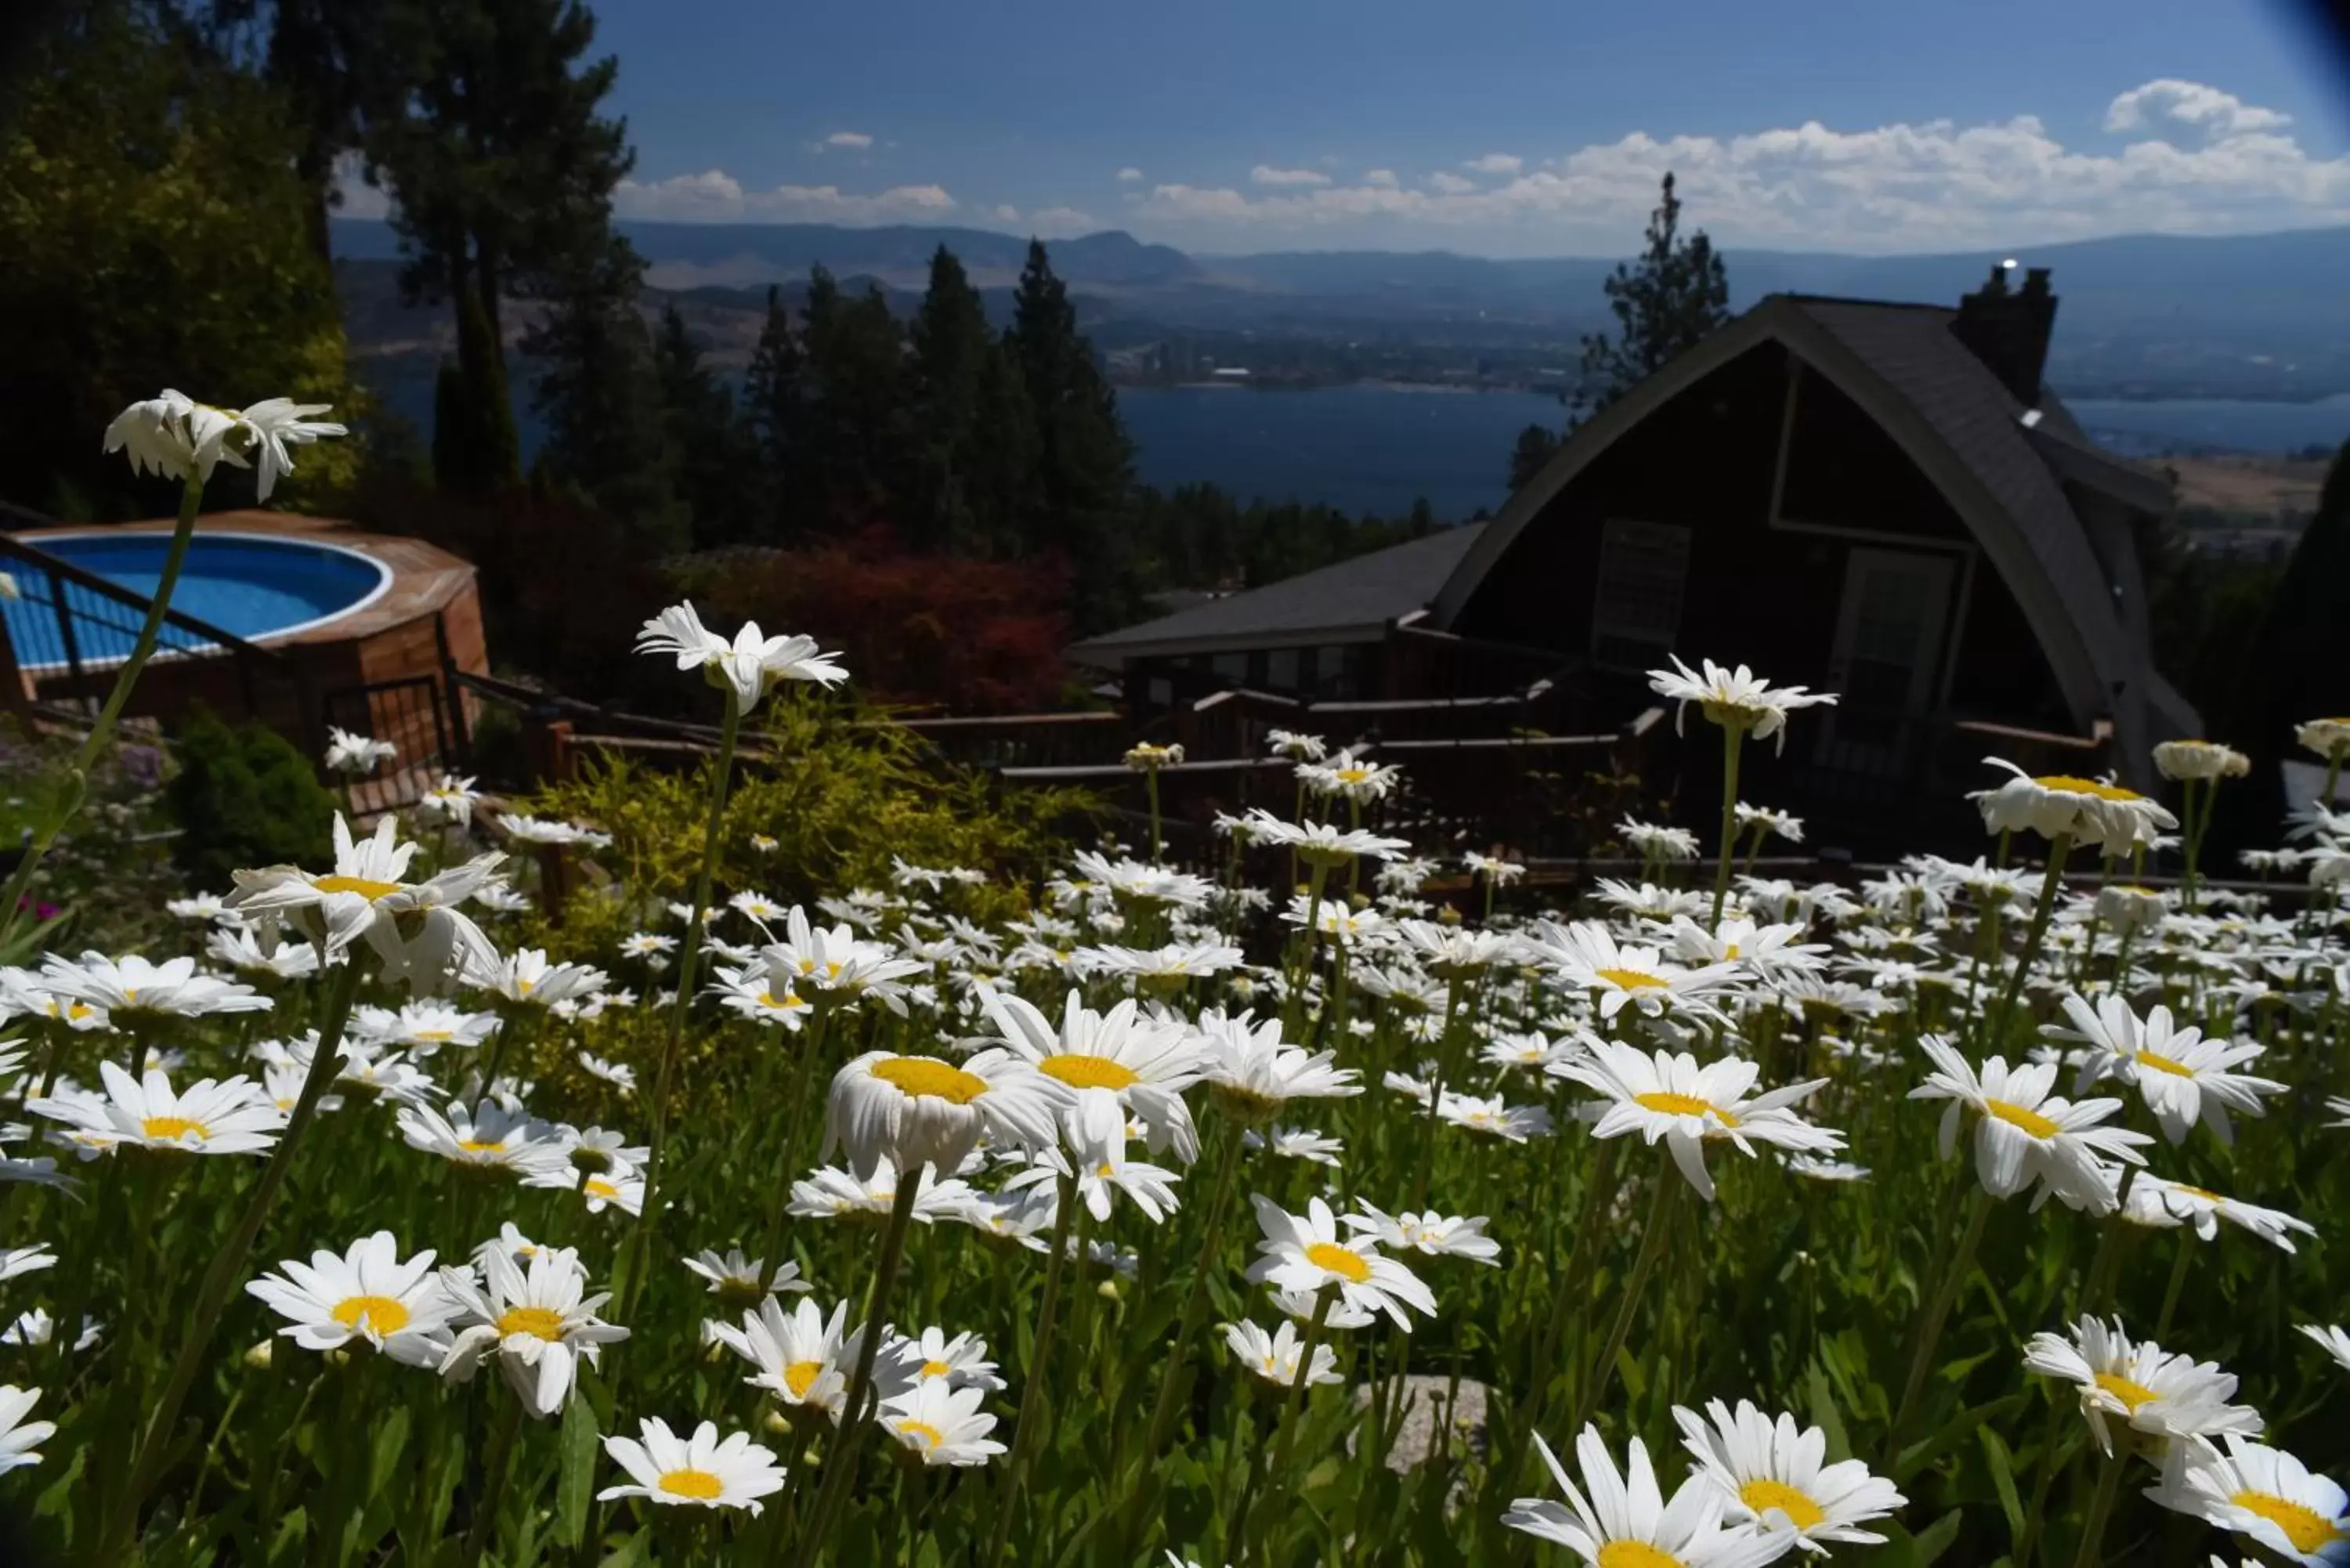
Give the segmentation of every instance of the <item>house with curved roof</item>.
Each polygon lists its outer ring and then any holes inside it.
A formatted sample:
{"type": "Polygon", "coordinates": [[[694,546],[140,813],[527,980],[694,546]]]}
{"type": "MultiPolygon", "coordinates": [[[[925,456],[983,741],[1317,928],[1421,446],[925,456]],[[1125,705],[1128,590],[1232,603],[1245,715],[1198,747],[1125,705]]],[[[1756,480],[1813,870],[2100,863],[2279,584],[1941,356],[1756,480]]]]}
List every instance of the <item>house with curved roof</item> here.
{"type": "Polygon", "coordinates": [[[1343,619],[1358,695],[1462,695],[1466,670],[1502,684],[1547,679],[1571,725],[1613,724],[1647,701],[1645,673],[1672,655],[1749,663],[1773,680],[1839,693],[1839,706],[1806,715],[1769,778],[1778,804],[1898,810],[1920,797],[1950,802],[1986,783],[1982,756],[2141,781],[2154,742],[2199,730],[2198,716],[2154,669],[2141,551],[2173,504],[2168,482],[2097,447],[2041,379],[2057,304],[2043,269],[2015,286],[2000,266],[1956,307],[1787,295],[1770,296],[1580,425],[1494,519],[1079,644],[1079,661],[1118,670],[1138,707],[1220,683],[1282,691],[1270,654],[1288,637],[1334,639],[1343,619]],[[1369,611],[1387,617],[1382,636],[1367,632],[1369,611]]]}

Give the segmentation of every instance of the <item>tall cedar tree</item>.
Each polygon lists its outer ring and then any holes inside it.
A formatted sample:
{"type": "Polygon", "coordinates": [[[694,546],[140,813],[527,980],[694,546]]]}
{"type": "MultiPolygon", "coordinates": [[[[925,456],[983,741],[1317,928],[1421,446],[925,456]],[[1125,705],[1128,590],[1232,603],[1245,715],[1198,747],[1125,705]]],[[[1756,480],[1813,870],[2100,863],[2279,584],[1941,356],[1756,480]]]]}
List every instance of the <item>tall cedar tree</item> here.
{"type": "Polygon", "coordinates": [[[625,238],[614,234],[548,279],[549,309],[524,337],[523,348],[545,366],[535,385],[534,403],[547,430],[536,471],[544,481],[574,488],[623,524],[640,554],[657,556],[681,550],[690,543],[690,516],[673,493],[672,456],[666,436],[652,339],[636,303],[644,265],[625,238]]]}
{"type": "Polygon", "coordinates": [[[913,421],[910,409],[911,372],[905,356],[903,333],[878,285],[855,296],[845,296],[828,272],[818,266],[812,273],[801,330],[802,372],[813,419],[810,438],[795,470],[778,475],[788,495],[795,496],[802,527],[847,528],[891,520],[906,477],[912,472],[913,421]]]}
{"type": "MultiPolygon", "coordinates": [[[[1682,239],[1679,231],[1681,204],[1675,192],[1675,176],[1669,171],[1662,178],[1659,204],[1650,214],[1643,253],[1636,262],[1619,264],[1603,286],[1617,323],[1616,337],[1592,333],[1582,339],[1581,378],[1570,401],[1569,431],[1616,400],[1635,385],[1731,320],[1724,263],[1701,229],[1682,239]]],[[[1539,470],[1564,438],[1542,425],[1530,425],[1522,432],[1511,459],[1511,483],[1514,489],[1539,470]]]]}
{"type": "Polygon", "coordinates": [[[442,476],[455,488],[486,488],[512,479],[515,464],[511,401],[504,381],[504,301],[575,286],[581,269],[598,266],[614,187],[633,164],[623,123],[597,112],[617,73],[616,58],[586,59],[595,37],[595,17],[576,0],[382,0],[389,30],[421,42],[402,108],[368,136],[368,158],[400,194],[392,219],[406,257],[400,282],[409,302],[452,302],[458,331],[455,372],[436,401],[436,416],[455,418],[464,428],[455,439],[436,442],[436,454],[457,460],[442,476]]]}
{"type": "Polygon", "coordinates": [[[1123,524],[1130,497],[1132,450],[1118,416],[1114,392],[1094,361],[1089,343],[1077,333],[1075,309],[1065,285],[1053,272],[1043,242],[1032,240],[1014,300],[1014,321],[1006,337],[1026,388],[1038,437],[1037,509],[1024,542],[1027,549],[1064,554],[1072,570],[1076,629],[1083,635],[1115,626],[1130,615],[1138,599],[1127,566],[1123,524]]]}

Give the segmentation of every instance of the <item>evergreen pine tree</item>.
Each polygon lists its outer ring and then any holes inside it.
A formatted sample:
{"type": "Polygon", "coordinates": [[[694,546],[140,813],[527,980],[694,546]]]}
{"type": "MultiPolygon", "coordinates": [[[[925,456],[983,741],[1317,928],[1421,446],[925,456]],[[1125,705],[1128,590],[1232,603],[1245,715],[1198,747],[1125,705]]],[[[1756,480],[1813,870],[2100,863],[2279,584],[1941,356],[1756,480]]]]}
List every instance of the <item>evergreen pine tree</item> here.
{"type": "Polygon", "coordinates": [[[979,296],[957,258],[941,244],[932,256],[927,292],[908,333],[914,358],[916,467],[899,516],[909,539],[926,545],[971,547],[986,532],[977,514],[973,482],[982,456],[974,448],[989,378],[988,360],[996,352],[979,296]]]}
{"type": "Polygon", "coordinates": [[[389,36],[414,41],[415,54],[396,105],[365,138],[368,160],[399,193],[391,221],[404,249],[401,288],[409,302],[452,303],[459,326],[458,379],[448,398],[484,439],[461,440],[488,485],[510,480],[515,467],[495,431],[513,418],[504,376],[504,302],[511,296],[541,296],[577,289],[608,228],[612,189],[632,165],[622,123],[598,113],[617,73],[616,58],[587,59],[595,34],[594,15],[577,0],[381,0],[380,25],[389,36]]]}
{"type": "Polygon", "coordinates": [[[908,366],[903,334],[878,285],[855,296],[844,296],[827,270],[814,268],[800,335],[812,438],[800,455],[811,523],[834,529],[897,520],[899,491],[912,465],[908,366]]]}
{"type": "Polygon", "coordinates": [[[1090,344],[1077,333],[1075,308],[1041,242],[1033,239],[1015,297],[1014,320],[1006,338],[1028,392],[1038,437],[1037,507],[1024,543],[1031,549],[1057,551],[1066,556],[1073,572],[1073,622],[1081,633],[1117,624],[1133,608],[1135,597],[1127,569],[1124,528],[1131,483],[1131,447],[1118,416],[1114,392],[1094,362],[1090,344]]]}
{"type": "Polygon", "coordinates": [[[1563,438],[1558,432],[1540,424],[1530,424],[1522,430],[1511,454],[1508,483],[1511,492],[1520,489],[1536,474],[1563,444],[1563,438]]]}
{"type": "Polygon", "coordinates": [[[549,279],[550,310],[525,337],[524,348],[546,367],[535,383],[534,403],[547,430],[536,467],[545,479],[575,488],[623,523],[645,554],[658,556],[681,551],[690,544],[690,514],[673,493],[673,472],[651,337],[636,304],[644,263],[625,239],[613,234],[549,279]]]}
{"type": "Polygon", "coordinates": [[[754,468],[745,433],[736,417],[732,389],[702,362],[702,353],[674,302],[665,304],[652,346],[652,373],[675,494],[691,516],[692,544],[700,549],[741,542],[749,531],[751,506],[746,480],[754,468]]]}
{"type": "Polygon", "coordinates": [[[810,416],[806,394],[804,357],[791,315],[778,286],[769,286],[765,319],[745,377],[743,414],[748,443],[755,459],[758,482],[751,534],[771,544],[795,535],[805,521],[797,487],[805,481],[801,460],[808,446],[810,416]]]}
{"type": "Polygon", "coordinates": [[[1681,205],[1675,192],[1675,177],[1669,171],[1662,179],[1659,205],[1651,213],[1643,252],[1635,263],[1619,264],[1603,286],[1617,324],[1616,337],[1596,333],[1583,337],[1582,381],[1575,395],[1575,415],[1569,427],[1610,404],[1630,388],[1729,321],[1728,291],[1723,262],[1701,229],[1684,239],[1678,233],[1681,205]]]}

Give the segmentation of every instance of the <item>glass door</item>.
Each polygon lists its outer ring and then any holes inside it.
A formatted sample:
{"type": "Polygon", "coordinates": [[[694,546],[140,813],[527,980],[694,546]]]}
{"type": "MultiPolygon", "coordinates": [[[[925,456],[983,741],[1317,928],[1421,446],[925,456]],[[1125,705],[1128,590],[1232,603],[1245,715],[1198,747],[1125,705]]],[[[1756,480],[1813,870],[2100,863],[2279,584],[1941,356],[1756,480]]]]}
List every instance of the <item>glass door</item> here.
{"type": "Polygon", "coordinates": [[[1840,699],[1822,727],[1818,759],[1824,766],[1873,774],[1905,771],[1924,738],[1925,722],[1933,705],[1957,561],[1951,556],[1856,547],[1848,556],[1828,681],[1840,699]]]}

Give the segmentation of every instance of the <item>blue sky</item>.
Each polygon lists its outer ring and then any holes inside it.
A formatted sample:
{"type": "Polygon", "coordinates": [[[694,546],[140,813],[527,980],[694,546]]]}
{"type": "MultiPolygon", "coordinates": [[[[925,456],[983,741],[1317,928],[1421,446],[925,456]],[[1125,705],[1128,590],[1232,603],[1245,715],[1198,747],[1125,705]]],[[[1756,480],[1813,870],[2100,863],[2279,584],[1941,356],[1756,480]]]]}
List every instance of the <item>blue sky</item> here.
{"type": "Polygon", "coordinates": [[[2142,231],[2216,232],[2350,222],[2350,99],[2333,62],[2282,6],[2242,0],[1877,0],[1804,5],[1679,0],[1670,5],[1512,0],[1185,1],[897,0],[887,5],[780,5],[774,0],[603,0],[601,40],[622,61],[616,106],[628,116],[639,163],[620,206],[629,215],[698,220],[951,223],[1058,234],[1114,226],[1201,251],[1372,246],[1512,254],[1617,253],[1636,237],[1663,167],[1679,170],[1691,216],[1728,244],[1897,252],[2142,231]]]}

